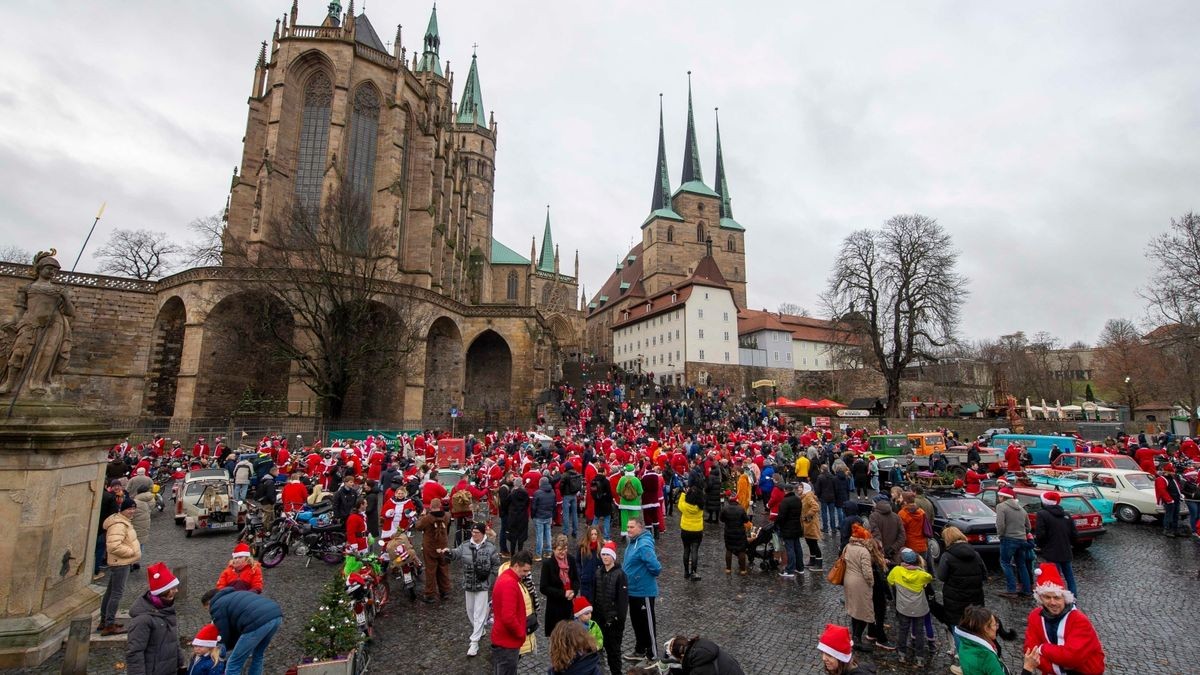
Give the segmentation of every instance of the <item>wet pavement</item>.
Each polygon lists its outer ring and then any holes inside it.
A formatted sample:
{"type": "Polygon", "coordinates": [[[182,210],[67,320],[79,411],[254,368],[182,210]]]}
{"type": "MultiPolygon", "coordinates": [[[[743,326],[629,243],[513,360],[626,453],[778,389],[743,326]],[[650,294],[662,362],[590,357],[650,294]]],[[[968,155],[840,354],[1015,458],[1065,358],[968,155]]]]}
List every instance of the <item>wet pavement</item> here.
{"type": "MultiPolygon", "coordinates": [[[[745,577],[723,573],[723,550],[720,527],[708,524],[701,548],[700,583],[684,580],[677,516],[657,546],[665,570],[660,578],[659,643],[678,633],[711,638],[736,657],[748,674],[820,673],[820,660],[815,646],[825,623],[849,623],[842,609],[842,588],[828,584],[823,573],[803,572],[794,581],[756,570],[745,577]]],[[[1200,603],[1199,546],[1194,540],[1165,538],[1155,524],[1111,525],[1108,534],[1076,558],[1075,569],[1079,587],[1079,606],[1091,619],[1107,652],[1108,673],[1198,673],[1194,636],[1190,621],[1200,603]]],[[[378,672],[487,674],[488,643],[485,635],[480,657],[466,657],[469,629],[455,566],[450,574],[455,590],[446,602],[426,605],[398,594],[379,617],[371,671],[378,672]]],[[[200,594],[214,584],[235,542],[231,534],[198,535],[188,539],[167,514],[155,514],[144,561],[189,566],[190,596],[179,607],[180,635],[189,639],[209,619],[199,603],[200,594]]],[[[267,673],[283,673],[301,659],[299,638],[321,586],[338,568],[289,556],[278,568],[264,571],[266,593],[282,605],[286,621],[267,652],[267,673]]],[[[997,611],[1005,624],[1023,634],[1030,603],[998,597],[1005,584],[997,566],[987,584],[987,605],[997,611]]],[[[867,654],[861,660],[875,664],[879,673],[950,672],[944,632],[939,632],[939,652],[931,671],[900,665],[893,654],[867,654]]],[[[93,645],[88,672],[115,673],[124,671],[122,644],[93,645]]],[[[539,653],[522,659],[521,673],[545,673],[548,665],[546,640],[539,638],[539,653]]],[[[132,575],[122,605],[123,610],[147,587],[144,570],[132,575]]],[[[1012,672],[1020,672],[1020,641],[1004,646],[1004,657],[1012,672]]],[[[61,654],[37,669],[23,672],[52,673],[61,668],[61,654]]],[[[837,544],[832,536],[821,543],[829,565],[837,544]]],[[[633,634],[627,623],[625,650],[633,645],[633,634]]]]}

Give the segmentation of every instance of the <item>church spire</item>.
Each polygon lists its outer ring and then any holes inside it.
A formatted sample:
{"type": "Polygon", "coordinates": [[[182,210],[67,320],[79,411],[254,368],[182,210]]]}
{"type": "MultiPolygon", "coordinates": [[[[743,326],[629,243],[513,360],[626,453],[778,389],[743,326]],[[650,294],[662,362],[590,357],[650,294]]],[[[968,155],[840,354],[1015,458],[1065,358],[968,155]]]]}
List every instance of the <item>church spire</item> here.
{"type": "Polygon", "coordinates": [[[703,182],[695,129],[692,98],[691,81],[691,71],[688,71],[688,102],[687,125],[685,141],[685,153],[681,181],[685,184],[692,181],[703,182]]]}
{"type": "Polygon", "coordinates": [[[670,208],[671,193],[668,168],[666,158],[662,96],[660,92],[660,117],[657,158],[652,201],[652,212],[666,208],[670,208]]]}
{"type": "Polygon", "coordinates": [[[742,226],[735,221],[732,212],[731,197],[724,167],[720,133],[718,109],[714,108],[714,116],[716,120],[716,164],[715,191],[720,201],[719,206],[719,227],[727,229],[744,230],[742,226]]]}
{"type": "Polygon", "coordinates": [[[457,116],[457,122],[461,124],[473,124],[486,129],[488,125],[483,106],[481,90],[477,69],[477,58],[473,49],[472,60],[467,79],[459,105],[457,116]]]}
{"type": "Polygon", "coordinates": [[[720,198],[720,218],[733,218],[731,206],[731,201],[724,168],[720,134],[718,109],[714,108],[714,116],[716,120],[716,165],[715,190],[720,198]]]}
{"type": "Polygon", "coordinates": [[[556,272],[555,265],[556,254],[551,231],[551,227],[549,215],[549,205],[547,205],[546,217],[541,251],[537,261],[537,270],[545,272],[556,272]]]}
{"type": "Polygon", "coordinates": [[[435,3],[433,7],[424,38],[424,50],[419,64],[417,68],[417,72],[431,72],[435,75],[442,76],[439,53],[440,42],[435,3]]]}

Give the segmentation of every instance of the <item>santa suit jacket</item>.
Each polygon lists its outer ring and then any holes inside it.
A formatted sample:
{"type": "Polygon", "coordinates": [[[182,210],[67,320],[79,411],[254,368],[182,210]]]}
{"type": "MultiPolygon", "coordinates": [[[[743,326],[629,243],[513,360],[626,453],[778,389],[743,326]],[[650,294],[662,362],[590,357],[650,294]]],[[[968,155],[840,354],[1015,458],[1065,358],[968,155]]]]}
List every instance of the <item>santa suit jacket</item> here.
{"type": "Polygon", "coordinates": [[[1047,626],[1042,607],[1037,607],[1028,614],[1024,648],[1025,652],[1041,645],[1041,660],[1038,668],[1045,674],[1063,675],[1068,672],[1083,675],[1099,675],[1105,672],[1105,655],[1096,631],[1088,618],[1078,609],[1071,607],[1062,618],[1052,639],[1047,636],[1047,626]]]}

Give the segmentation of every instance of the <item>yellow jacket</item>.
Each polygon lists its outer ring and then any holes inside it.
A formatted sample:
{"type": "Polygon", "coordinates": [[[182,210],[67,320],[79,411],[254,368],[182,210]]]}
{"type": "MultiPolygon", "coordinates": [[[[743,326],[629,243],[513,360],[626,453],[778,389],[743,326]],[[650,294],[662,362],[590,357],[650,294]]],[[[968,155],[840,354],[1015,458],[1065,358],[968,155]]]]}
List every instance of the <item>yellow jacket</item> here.
{"type": "Polygon", "coordinates": [[[743,473],[738,477],[736,489],[736,500],[744,510],[748,510],[751,498],[751,487],[750,478],[747,474],[743,473]]]}
{"type": "Polygon", "coordinates": [[[677,501],[677,505],[681,515],[680,526],[681,530],[694,532],[703,531],[704,527],[703,518],[703,508],[692,504],[686,501],[685,496],[686,493],[681,493],[677,501]]]}
{"type": "Polygon", "coordinates": [[[801,449],[795,461],[794,466],[796,476],[800,478],[806,478],[809,473],[810,461],[801,449]]]}

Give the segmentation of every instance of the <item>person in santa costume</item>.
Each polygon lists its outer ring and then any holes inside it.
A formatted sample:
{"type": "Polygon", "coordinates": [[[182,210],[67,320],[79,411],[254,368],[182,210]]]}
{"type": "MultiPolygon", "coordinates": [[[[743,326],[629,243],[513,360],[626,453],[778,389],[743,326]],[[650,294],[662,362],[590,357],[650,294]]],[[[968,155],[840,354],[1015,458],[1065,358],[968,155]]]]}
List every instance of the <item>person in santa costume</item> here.
{"type": "Polygon", "coordinates": [[[860,666],[853,654],[854,645],[848,627],[832,624],[827,624],[819,639],[817,648],[821,654],[821,658],[825,673],[832,675],[869,675],[875,673],[874,668],[867,666],[860,666]]]}
{"type": "Polygon", "coordinates": [[[1034,595],[1039,605],[1028,614],[1024,646],[1027,656],[1038,658],[1040,671],[1045,675],[1065,675],[1069,673],[1081,675],[1099,675],[1105,672],[1105,654],[1099,638],[1089,618],[1075,606],[1075,596],[1068,588],[1056,565],[1052,563],[1042,563],[1037,570],[1034,595]]]}

